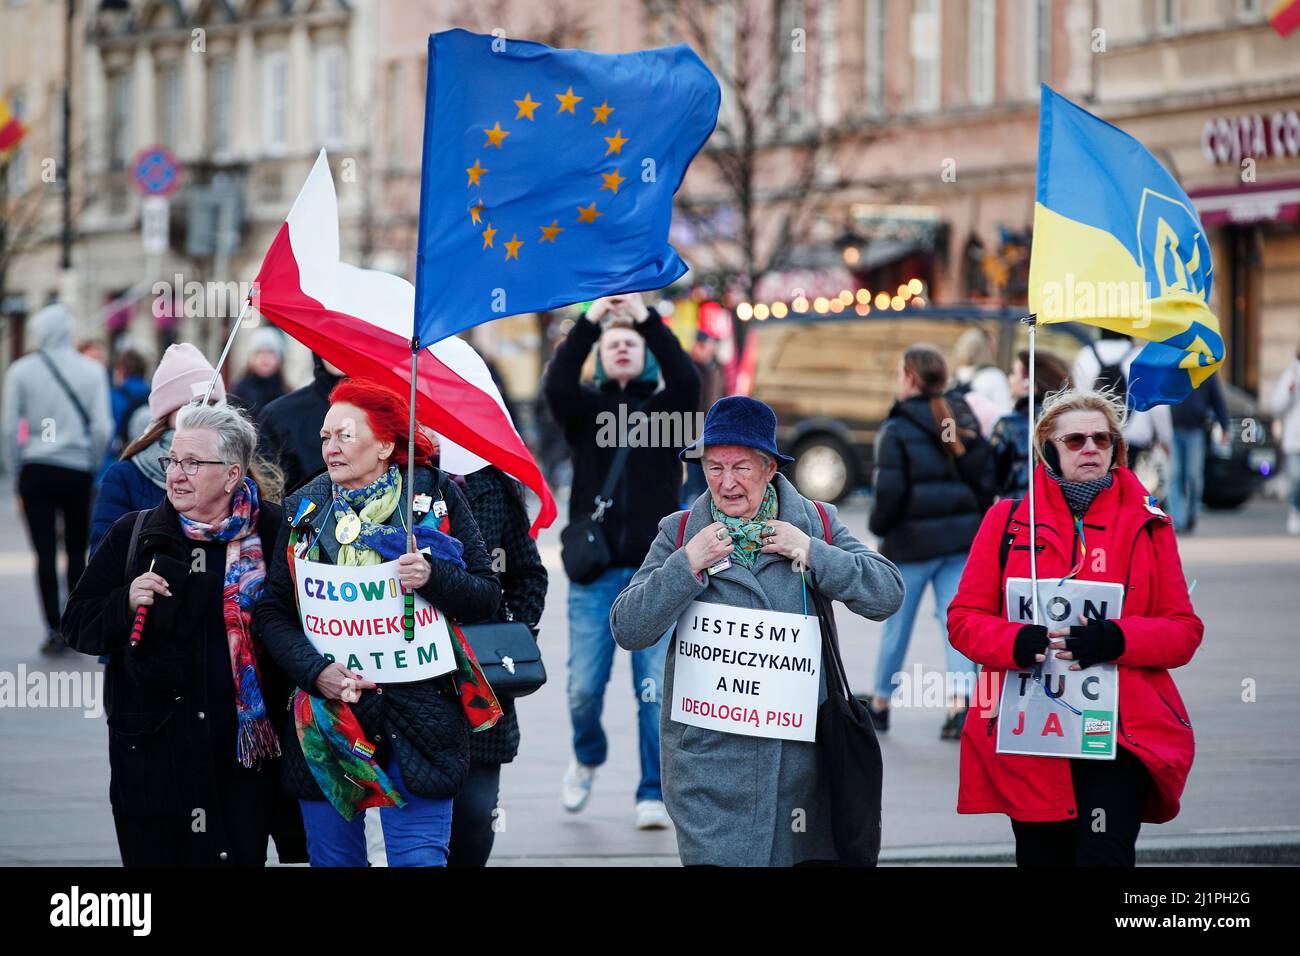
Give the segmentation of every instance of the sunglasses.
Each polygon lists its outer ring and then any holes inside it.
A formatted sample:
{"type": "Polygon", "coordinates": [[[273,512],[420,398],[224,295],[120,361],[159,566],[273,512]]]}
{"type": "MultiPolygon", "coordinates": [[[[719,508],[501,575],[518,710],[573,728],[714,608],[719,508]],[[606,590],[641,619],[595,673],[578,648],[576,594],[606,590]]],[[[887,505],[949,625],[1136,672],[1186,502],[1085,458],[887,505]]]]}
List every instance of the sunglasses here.
{"type": "Polygon", "coordinates": [[[1091,434],[1073,433],[1052,439],[1062,444],[1070,451],[1076,452],[1082,449],[1090,438],[1098,450],[1105,451],[1112,446],[1115,437],[1109,432],[1096,432],[1091,434]]]}

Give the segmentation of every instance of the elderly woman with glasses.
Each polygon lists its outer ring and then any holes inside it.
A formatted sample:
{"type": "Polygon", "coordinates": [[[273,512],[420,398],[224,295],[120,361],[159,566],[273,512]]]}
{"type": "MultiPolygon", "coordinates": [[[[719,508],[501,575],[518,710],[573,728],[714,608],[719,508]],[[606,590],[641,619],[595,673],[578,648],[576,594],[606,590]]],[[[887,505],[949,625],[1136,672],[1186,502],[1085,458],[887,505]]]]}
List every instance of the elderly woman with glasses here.
{"type": "Polygon", "coordinates": [[[263,589],[269,555],[282,523],[276,479],[253,462],[257,430],[236,408],[192,405],[182,407],[169,451],[157,462],[166,479],[166,498],[154,508],[124,515],[113,524],[69,599],[63,622],[69,646],[89,655],[110,655],[106,674],[111,803],[123,865],[263,865],[269,835],[275,835],[281,862],[306,860],[302,825],[292,801],[283,798],[279,774],[288,679],[266,653],[251,612],[263,589]]]}
{"type": "MultiPolygon", "coordinates": [[[[813,736],[816,706],[827,699],[825,667],[801,666],[822,646],[816,620],[794,616],[815,614],[813,586],[854,613],[877,622],[898,610],[904,594],[898,568],[857,540],[831,507],[805,499],[776,469],[792,460],[775,449],[776,417],[767,405],[746,396],[719,399],[708,412],[700,442],[681,454],[701,456],[708,487],[685,511],[664,518],[644,563],[612,606],[611,628],[618,645],[633,651],[669,640],[660,727],[665,804],[676,828],[680,858],[685,865],[786,866],[838,861],[825,769],[813,736]],[[811,675],[787,709],[773,710],[776,696],[759,696],[795,672],[811,675]],[[704,659],[721,661],[731,682],[718,689],[714,670],[706,686],[691,677],[704,659]],[[807,733],[791,735],[796,717],[807,733]],[[707,719],[701,720],[700,702],[707,704],[707,719]]],[[[868,830],[879,824],[865,813],[861,825],[868,830]]]]}
{"type": "MultiPolygon", "coordinates": [[[[1134,866],[1136,841],[1142,822],[1163,823],[1175,817],[1195,752],[1192,725],[1169,671],[1188,663],[1202,640],[1203,624],[1192,608],[1171,522],[1126,464],[1122,404],[1111,394],[1067,389],[1048,397],[1032,435],[1039,463],[1034,473],[1036,570],[1041,588],[1068,582],[1112,582],[1123,588],[1121,613],[1110,619],[1052,619],[1066,604],[1041,600],[1047,624],[1007,620],[1007,579],[1031,577],[1028,500],[1002,500],[985,516],[948,615],[950,642],[983,669],[961,742],[958,813],[1004,813],[1010,817],[1021,866],[1134,866]],[[1066,663],[1056,683],[1046,676],[1059,701],[1070,675],[1110,662],[1117,666],[1118,714],[1088,721],[1080,710],[1083,739],[1075,756],[1045,756],[1017,741],[998,750],[1008,728],[997,726],[1001,696],[1035,686],[1050,655],[1066,663]],[[1085,749],[1112,759],[1094,759],[1082,755],[1085,749]]],[[[1049,713],[1039,726],[1021,726],[1009,732],[1042,738],[1063,734],[1058,714],[1049,713]]]]}

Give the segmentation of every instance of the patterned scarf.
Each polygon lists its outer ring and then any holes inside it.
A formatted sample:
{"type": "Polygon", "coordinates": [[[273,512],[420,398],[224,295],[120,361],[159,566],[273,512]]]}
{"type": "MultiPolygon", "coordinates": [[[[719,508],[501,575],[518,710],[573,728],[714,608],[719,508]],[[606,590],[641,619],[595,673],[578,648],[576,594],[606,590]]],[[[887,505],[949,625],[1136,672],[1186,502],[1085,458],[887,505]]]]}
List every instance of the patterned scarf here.
{"type": "Polygon", "coordinates": [[[726,527],[734,546],[731,557],[747,568],[752,568],[762,546],[762,533],[767,521],[778,516],[778,501],[774,484],[768,483],[763,499],[756,513],[752,518],[728,516],[722,513],[711,500],[710,504],[712,521],[722,522],[726,527]]]}
{"type": "Polygon", "coordinates": [[[279,756],[280,746],[274,727],[268,716],[262,692],[259,667],[250,631],[252,609],[261,595],[266,574],[262,545],[257,529],[260,508],[257,487],[251,479],[245,478],[231,500],[231,515],[215,525],[200,523],[179,514],[182,531],[191,540],[227,542],[223,587],[223,612],[234,682],[238,723],[237,754],[242,766],[251,767],[261,760],[279,756]]]}
{"type": "MultiPolygon", "coordinates": [[[[407,537],[402,527],[386,523],[396,511],[401,500],[403,486],[401,473],[396,465],[391,465],[386,472],[373,482],[360,489],[344,489],[334,485],[334,514],[336,523],[350,511],[357,514],[361,521],[361,529],[355,541],[339,546],[337,563],[342,566],[374,565],[395,560],[407,551],[407,537]]],[[[463,543],[428,523],[427,517],[415,529],[417,549],[429,548],[432,557],[444,559],[464,569],[463,543]]]]}
{"type": "Polygon", "coordinates": [[[1082,482],[1069,482],[1052,470],[1050,466],[1046,466],[1049,477],[1057,482],[1073,516],[1080,518],[1084,516],[1097,496],[1113,484],[1113,472],[1108,472],[1103,478],[1082,482]]]}
{"type": "Polygon", "coordinates": [[[348,822],[359,812],[371,807],[404,807],[406,802],[385,772],[374,759],[375,748],[370,744],[350,707],[343,702],[323,699],[298,690],[293,702],[296,730],[307,763],[324,796],[348,822]]]}

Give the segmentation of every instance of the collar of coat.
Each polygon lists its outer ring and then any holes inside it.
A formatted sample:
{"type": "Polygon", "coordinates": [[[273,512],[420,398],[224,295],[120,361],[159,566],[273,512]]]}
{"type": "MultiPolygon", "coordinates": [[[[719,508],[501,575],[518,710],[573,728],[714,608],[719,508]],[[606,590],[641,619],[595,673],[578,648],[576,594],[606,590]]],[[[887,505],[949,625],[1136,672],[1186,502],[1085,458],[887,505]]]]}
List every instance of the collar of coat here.
{"type": "MultiPolygon", "coordinates": [[[[1148,491],[1130,469],[1120,467],[1113,470],[1114,480],[1111,486],[1097,495],[1083,518],[1084,527],[1104,531],[1112,545],[1127,553],[1128,546],[1146,524],[1154,522],[1171,523],[1167,515],[1154,513],[1147,508],[1148,491]]],[[[1050,478],[1043,463],[1039,461],[1035,468],[1034,478],[1036,525],[1039,538],[1054,538],[1063,551],[1068,551],[1073,537],[1073,516],[1058,483],[1050,478]]],[[[1028,497],[1020,499],[1013,507],[1012,518],[1027,526],[1029,519],[1028,497]]]]}
{"type": "MultiPolygon", "coordinates": [[[[778,501],[777,519],[789,523],[815,538],[825,538],[820,516],[813,502],[801,495],[792,483],[778,472],[771,480],[777,491],[778,501]]],[[[758,584],[757,577],[764,569],[776,564],[789,565],[790,559],[771,553],[760,553],[754,563],[752,570],[744,568],[739,562],[733,561],[730,567],[713,576],[719,579],[733,581],[766,598],[765,594],[758,584]]],[[[713,522],[710,509],[711,497],[707,489],[692,503],[686,526],[683,541],[689,541],[693,535],[713,522]]],[[[676,532],[678,518],[672,528],[676,532]]]]}

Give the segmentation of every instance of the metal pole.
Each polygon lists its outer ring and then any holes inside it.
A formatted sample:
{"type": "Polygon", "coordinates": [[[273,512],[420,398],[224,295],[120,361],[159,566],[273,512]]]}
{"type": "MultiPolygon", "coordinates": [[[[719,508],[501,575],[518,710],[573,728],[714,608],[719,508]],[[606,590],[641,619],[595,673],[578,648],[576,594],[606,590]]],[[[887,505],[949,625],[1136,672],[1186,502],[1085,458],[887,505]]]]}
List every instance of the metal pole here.
{"type": "Polygon", "coordinates": [[[203,403],[207,404],[220,374],[223,366],[246,314],[251,306],[252,300],[251,294],[246,300],[236,321],[226,341],[217,363],[214,368],[214,372],[204,396],[203,403]]]}
{"type": "Polygon", "coordinates": [[[71,90],[73,74],[73,37],[75,14],[75,0],[67,0],[64,42],[64,84],[62,94],[61,110],[63,130],[60,161],[63,190],[62,203],[61,249],[60,265],[63,270],[69,270],[72,265],[72,185],[70,165],[71,161],[70,139],[71,135],[71,90]]]}
{"type": "Polygon", "coordinates": [[[1035,415],[1036,315],[1032,314],[1027,317],[1029,362],[1028,375],[1028,405],[1027,409],[1029,429],[1028,454],[1028,464],[1029,482],[1027,491],[1029,506],[1029,550],[1031,569],[1031,589],[1032,623],[1039,624],[1038,578],[1036,568],[1036,521],[1034,488],[1035,482],[1034,445],[1035,415]]]}
{"type": "MultiPolygon", "coordinates": [[[[417,553],[413,506],[415,475],[415,437],[417,425],[416,412],[418,361],[420,346],[418,337],[411,340],[410,408],[408,438],[408,470],[406,486],[406,511],[408,523],[408,553],[417,553]]],[[[408,641],[414,641],[414,589],[404,589],[404,638],[408,641]]]]}

